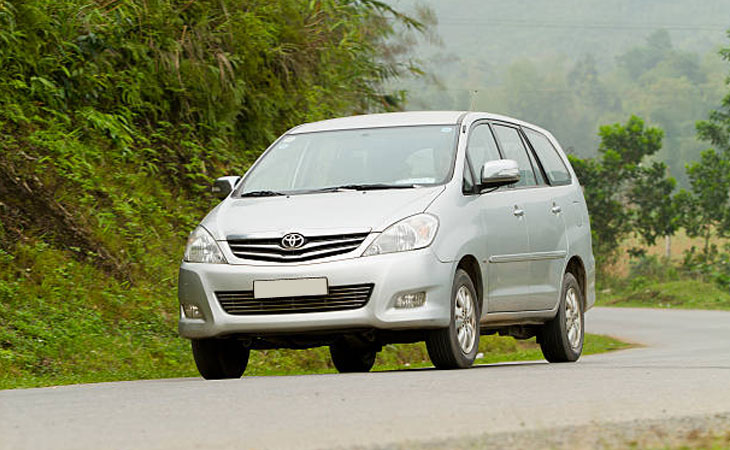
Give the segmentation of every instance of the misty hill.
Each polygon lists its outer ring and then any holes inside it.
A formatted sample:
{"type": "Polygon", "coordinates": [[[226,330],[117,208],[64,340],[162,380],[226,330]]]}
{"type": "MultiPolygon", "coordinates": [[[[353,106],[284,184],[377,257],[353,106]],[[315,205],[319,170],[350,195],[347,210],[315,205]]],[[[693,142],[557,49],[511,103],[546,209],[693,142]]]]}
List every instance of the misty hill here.
{"type": "MultiPolygon", "coordinates": [[[[410,91],[409,109],[478,109],[514,116],[543,126],[553,131],[568,151],[584,157],[594,155],[598,144],[598,125],[626,120],[632,114],[637,114],[665,131],[664,149],[656,156],[668,164],[672,174],[685,186],[684,164],[697,158],[707,144],[696,141],[694,123],[720,104],[727,70],[717,51],[728,42],[724,30],[730,27],[730,4],[725,0],[710,0],[699,3],[679,0],[613,1],[583,0],[557,3],[552,1],[508,2],[468,0],[456,4],[430,0],[420,3],[432,9],[438,21],[435,31],[441,39],[441,45],[422,42],[416,52],[430,76],[419,80],[403,82],[400,86],[410,91]]],[[[406,9],[414,7],[411,1],[396,2],[406,9]]]]}
{"type": "MultiPolygon", "coordinates": [[[[718,47],[724,40],[725,32],[730,24],[730,4],[725,0],[704,0],[700,2],[684,0],[573,0],[557,2],[553,0],[536,0],[513,2],[490,0],[466,0],[456,3],[433,0],[418,0],[419,4],[427,6],[435,12],[438,19],[437,31],[444,42],[443,52],[458,54],[465,61],[480,59],[496,65],[508,63],[519,59],[562,55],[575,58],[587,53],[595,54],[601,64],[611,64],[614,57],[641,41],[654,31],[661,29],[668,30],[677,48],[686,51],[705,53],[718,47]]],[[[406,9],[414,6],[413,0],[401,0],[392,2],[406,9]]],[[[427,55],[434,49],[421,47],[421,51],[427,55]]]]}

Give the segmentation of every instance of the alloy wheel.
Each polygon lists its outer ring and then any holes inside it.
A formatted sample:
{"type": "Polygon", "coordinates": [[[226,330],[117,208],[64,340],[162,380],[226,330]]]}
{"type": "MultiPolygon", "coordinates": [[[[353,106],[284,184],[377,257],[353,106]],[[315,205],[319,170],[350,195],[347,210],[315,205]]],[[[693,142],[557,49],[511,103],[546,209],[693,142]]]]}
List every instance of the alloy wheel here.
{"type": "Polygon", "coordinates": [[[473,298],[469,289],[465,286],[460,286],[457,292],[455,302],[455,326],[460,349],[464,354],[468,354],[472,351],[477,339],[476,309],[473,298]]]}

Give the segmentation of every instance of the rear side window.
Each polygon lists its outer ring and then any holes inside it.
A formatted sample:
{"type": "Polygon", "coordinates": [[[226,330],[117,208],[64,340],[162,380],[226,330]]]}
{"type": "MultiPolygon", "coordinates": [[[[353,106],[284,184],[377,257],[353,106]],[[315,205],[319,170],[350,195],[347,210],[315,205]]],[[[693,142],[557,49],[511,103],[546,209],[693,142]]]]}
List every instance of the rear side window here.
{"type": "Polygon", "coordinates": [[[495,125],[494,129],[504,154],[505,159],[510,159],[515,160],[518,164],[520,172],[520,181],[513,186],[533,186],[537,184],[533,169],[525,147],[517,129],[505,126],[495,125]]]}
{"type": "Polygon", "coordinates": [[[540,133],[530,129],[524,128],[525,133],[536,153],[549,180],[551,185],[565,185],[571,183],[571,176],[562,159],[547,137],[540,133]]]}

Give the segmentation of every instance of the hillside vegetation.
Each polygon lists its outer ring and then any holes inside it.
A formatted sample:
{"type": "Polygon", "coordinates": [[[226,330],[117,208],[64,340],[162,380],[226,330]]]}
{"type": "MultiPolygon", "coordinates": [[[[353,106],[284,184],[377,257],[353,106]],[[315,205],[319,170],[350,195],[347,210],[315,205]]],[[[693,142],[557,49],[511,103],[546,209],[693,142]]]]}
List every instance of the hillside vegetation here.
{"type": "MultiPolygon", "coordinates": [[[[0,388],[76,382],[196,375],[187,341],[177,337],[176,271],[187,235],[216,201],[208,191],[214,177],[242,173],[277,135],[296,124],[330,117],[403,108],[406,93],[388,88],[398,78],[421,70],[405,53],[434,16],[424,9],[415,20],[376,0],[96,0],[0,0],[0,388]]],[[[593,219],[599,257],[609,260],[613,250],[632,233],[640,233],[648,243],[681,227],[705,240],[704,251],[687,255],[688,269],[724,290],[730,282],[729,250],[708,245],[711,237],[728,235],[730,220],[728,197],[730,153],[730,95],[703,127],[703,138],[717,148],[686,173],[687,191],[670,198],[674,183],[652,158],[660,154],[662,133],[637,118],[604,129],[599,160],[575,160],[593,210],[609,205],[593,219]],[[643,205],[653,205],[648,224],[634,213],[643,205]],[[616,167],[623,177],[603,176],[616,167]],[[628,193],[643,194],[627,202],[628,193]]],[[[251,361],[254,374],[328,370],[324,349],[307,352],[256,352],[251,361]]],[[[659,35],[659,61],[638,78],[650,83],[671,73],[696,70],[698,61],[686,58],[659,35]]],[[[480,350],[489,354],[480,362],[538,357],[534,344],[484,336],[480,350]]],[[[388,347],[378,360],[381,368],[424,363],[423,346],[388,347]]],[[[577,76],[588,92],[603,98],[589,59],[577,76]]],[[[616,341],[589,335],[586,349],[595,352],[621,347],[616,341]]],[[[697,79],[700,84],[716,79],[703,69],[697,79]]],[[[620,297],[617,303],[633,303],[635,299],[620,297]]],[[[654,55],[650,41],[641,48],[654,55]]],[[[692,109],[693,120],[705,117],[692,109]]]]}
{"type": "Polygon", "coordinates": [[[176,270],[187,234],[215,202],[208,192],[212,177],[242,172],[273,138],[295,124],[339,115],[398,108],[404,95],[382,89],[383,81],[413,69],[393,43],[396,30],[418,30],[422,25],[376,1],[104,0],[0,0],[0,385],[11,386],[81,378],[118,379],[193,374],[187,341],[177,338],[176,270]]]}

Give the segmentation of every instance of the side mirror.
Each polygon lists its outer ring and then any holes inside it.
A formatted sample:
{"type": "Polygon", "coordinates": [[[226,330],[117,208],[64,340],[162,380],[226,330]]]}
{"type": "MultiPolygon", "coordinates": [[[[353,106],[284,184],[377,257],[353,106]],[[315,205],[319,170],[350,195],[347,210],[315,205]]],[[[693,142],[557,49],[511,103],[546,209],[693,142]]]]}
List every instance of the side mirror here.
{"type": "Polygon", "coordinates": [[[481,174],[481,188],[489,188],[498,187],[515,183],[520,180],[520,175],[518,163],[516,161],[507,159],[495,160],[486,162],[482,167],[481,174]]]}
{"type": "Polygon", "coordinates": [[[227,197],[233,190],[241,177],[237,176],[225,176],[216,179],[212,187],[212,191],[219,199],[223,199],[227,197]]]}

